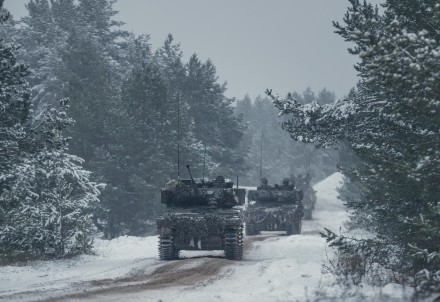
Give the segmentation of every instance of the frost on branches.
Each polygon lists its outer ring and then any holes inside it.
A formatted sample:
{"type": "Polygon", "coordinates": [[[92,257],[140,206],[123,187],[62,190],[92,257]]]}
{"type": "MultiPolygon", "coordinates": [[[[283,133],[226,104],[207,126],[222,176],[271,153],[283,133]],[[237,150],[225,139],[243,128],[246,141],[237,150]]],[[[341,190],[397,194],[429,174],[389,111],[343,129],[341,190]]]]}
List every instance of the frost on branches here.
{"type": "MultiPolygon", "coordinates": [[[[89,252],[92,242],[91,233],[94,229],[91,222],[91,209],[97,206],[100,186],[89,181],[89,173],[81,168],[82,162],[80,158],[67,154],[67,140],[61,132],[74,121],[66,117],[67,100],[61,100],[59,109],[48,107],[39,120],[32,123],[29,89],[24,77],[28,75],[28,69],[23,65],[17,63],[16,54],[18,47],[0,40],[0,190],[0,260],[34,257],[60,257],[71,254],[89,252]]],[[[0,1],[1,19],[3,23],[8,16],[2,8],[3,1],[0,1]]]]}
{"type": "Polygon", "coordinates": [[[93,227],[91,219],[91,207],[98,202],[99,189],[95,184],[88,181],[89,172],[81,169],[82,160],[62,151],[54,151],[42,152],[32,159],[27,159],[12,172],[16,176],[9,189],[4,191],[0,199],[1,203],[6,205],[7,215],[2,224],[3,228],[0,232],[0,239],[4,244],[0,250],[1,255],[20,255],[37,257],[48,256],[60,257],[73,254],[90,252],[93,227]]]}
{"type": "Polygon", "coordinates": [[[22,149],[29,148],[17,155],[17,161],[5,174],[1,174],[0,179],[4,181],[0,196],[0,215],[1,219],[0,240],[2,244],[0,248],[0,258],[39,258],[56,257],[89,252],[91,247],[94,228],[92,222],[92,210],[98,208],[98,198],[100,186],[88,180],[91,173],[82,169],[83,160],[75,156],[66,153],[66,141],[61,134],[61,130],[67,125],[71,123],[65,116],[64,105],[59,110],[51,108],[44,114],[44,118],[36,128],[29,129],[25,137],[20,143],[22,149]]]}
{"type": "Polygon", "coordinates": [[[356,89],[350,92],[348,97],[333,104],[302,105],[289,96],[283,100],[268,90],[267,94],[272,97],[275,106],[285,118],[283,127],[294,139],[306,142],[314,142],[323,147],[344,143],[359,160],[351,162],[341,162],[341,169],[349,181],[359,187],[358,198],[344,200],[356,217],[362,217],[369,231],[373,231],[388,244],[399,246],[394,252],[402,264],[411,263],[406,273],[413,277],[414,284],[421,286],[429,284],[431,291],[440,284],[440,264],[437,260],[440,249],[440,217],[437,203],[440,199],[438,184],[440,180],[440,20],[440,5],[439,1],[387,0],[382,13],[370,3],[350,0],[350,5],[344,19],[344,25],[334,23],[337,33],[355,46],[348,51],[361,59],[355,67],[360,78],[356,89]]]}

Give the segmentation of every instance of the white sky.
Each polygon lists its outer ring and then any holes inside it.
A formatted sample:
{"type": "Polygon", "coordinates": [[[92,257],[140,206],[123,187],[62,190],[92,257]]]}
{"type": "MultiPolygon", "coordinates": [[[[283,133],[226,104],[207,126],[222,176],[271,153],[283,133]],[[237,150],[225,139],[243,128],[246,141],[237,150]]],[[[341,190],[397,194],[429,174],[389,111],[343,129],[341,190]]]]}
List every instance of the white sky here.
{"type": "MultiPolygon", "coordinates": [[[[356,82],[356,73],[353,67],[357,59],[347,53],[348,44],[343,39],[333,32],[332,20],[342,20],[349,0],[170,0],[119,0],[115,7],[120,13],[115,18],[126,23],[125,28],[138,34],[150,34],[153,49],[158,48],[170,32],[180,44],[186,60],[194,51],[203,61],[210,58],[216,67],[221,82],[227,81],[228,90],[225,95],[240,99],[248,92],[252,98],[263,94],[267,87],[282,95],[292,91],[301,92],[310,86],[316,93],[324,87],[336,93],[337,97],[343,97],[356,82]]],[[[6,0],[4,6],[11,11],[16,19],[26,14],[25,4],[28,0],[6,0]]],[[[380,0],[372,0],[373,3],[384,2],[380,0]]]]}

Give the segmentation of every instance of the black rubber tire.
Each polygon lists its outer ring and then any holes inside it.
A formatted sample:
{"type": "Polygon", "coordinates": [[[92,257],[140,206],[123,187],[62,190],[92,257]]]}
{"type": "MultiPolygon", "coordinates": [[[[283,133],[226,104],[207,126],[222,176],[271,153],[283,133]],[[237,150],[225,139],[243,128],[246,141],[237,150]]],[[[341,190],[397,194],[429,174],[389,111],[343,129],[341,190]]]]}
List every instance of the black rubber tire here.
{"type": "Polygon", "coordinates": [[[226,258],[232,260],[242,260],[243,254],[243,228],[241,227],[237,229],[227,229],[225,232],[225,244],[224,249],[226,258]]]}
{"type": "Polygon", "coordinates": [[[171,260],[178,259],[179,255],[179,251],[175,248],[174,238],[172,234],[165,236],[160,236],[159,239],[159,258],[162,260],[171,260]]]}

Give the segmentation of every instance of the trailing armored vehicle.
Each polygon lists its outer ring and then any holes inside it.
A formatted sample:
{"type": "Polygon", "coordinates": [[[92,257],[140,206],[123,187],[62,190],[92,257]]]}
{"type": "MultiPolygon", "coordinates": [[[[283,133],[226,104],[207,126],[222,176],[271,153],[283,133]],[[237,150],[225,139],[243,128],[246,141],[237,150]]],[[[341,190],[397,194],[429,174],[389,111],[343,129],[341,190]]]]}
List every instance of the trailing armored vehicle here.
{"type": "Polygon", "coordinates": [[[243,253],[243,217],[242,210],[235,207],[244,204],[245,198],[245,189],[233,188],[233,182],[224,178],[223,176],[219,176],[212,180],[196,182],[192,176],[188,165],[187,166],[191,179],[173,180],[167,183],[161,191],[161,202],[167,206],[167,210],[157,218],[157,229],[159,236],[159,255],[162,260],[179,259],[179,250],[224,250],[226,259],[241,260],[243,253]]]}
{"type": "Polygon", "coordinates": [[[304,177],[300,174],[296,177],[293,178],[297,189],[303,191],[303,198],[302,202],[304,207],[304,219],[307,220],[311,220],[312,218],[312,213],[315,207],[316,202],[317,200],[316,193],[310,183],[311,178],[309,173],[304,177]]]}
{"type": "Polygon", "coordinates": [[[301,221],[304,213],[303,210],[302,200],[303,196],[302,191],[296,190],[293,184],[289,183],[289,179],[284,179],[282,185],[277,185],[271,186],[267,184],[267,179],[263,178],[262,183],[257,189],[248,191],[248,206],[244,213],[246,228],[246,235],[256,235],[263,231],[286,231],[286,235],[300,234],[301,230],[301,221]]]}

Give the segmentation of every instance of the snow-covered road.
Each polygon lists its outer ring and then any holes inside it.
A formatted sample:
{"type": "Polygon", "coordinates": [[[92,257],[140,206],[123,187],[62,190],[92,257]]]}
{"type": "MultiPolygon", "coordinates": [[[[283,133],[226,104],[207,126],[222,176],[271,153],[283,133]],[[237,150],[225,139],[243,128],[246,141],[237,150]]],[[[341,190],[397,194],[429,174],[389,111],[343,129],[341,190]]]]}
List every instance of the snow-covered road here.
{"type": "Polygon", "coordinates": [[[336,188],[340,185],[341,175],[337,173],[316,185],[318,200],[312,221],[303,221],[302,235],[287,236],[276,233],[269,233],[245,238],[245,251],[243,261],[232,261],[224,259],[222,252],[206,253],[186,252],[181,254],[187,259],[165,262],[157,260],[157,237],[138,238],[134,237],[121,237],[110,241],[96,240],[96,256],[84,256],[74,259],[51,262],[36,262],[23,266],[12,266],[0,267],[0,300],[27,301],[70,301],[77,300],[110,301],[292,301],[313,300],[316,289],[324,284],[332,284],[332,276],[321,274],[321,266],[326,257],[326,247],[324,239],[318,235],[325,227],[338,232],[347,216],[344,208],[336,197],[336,188]]]}

